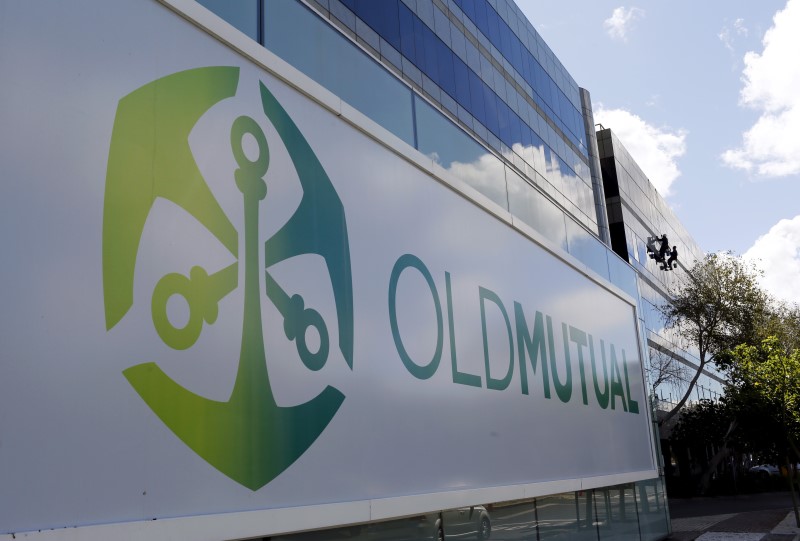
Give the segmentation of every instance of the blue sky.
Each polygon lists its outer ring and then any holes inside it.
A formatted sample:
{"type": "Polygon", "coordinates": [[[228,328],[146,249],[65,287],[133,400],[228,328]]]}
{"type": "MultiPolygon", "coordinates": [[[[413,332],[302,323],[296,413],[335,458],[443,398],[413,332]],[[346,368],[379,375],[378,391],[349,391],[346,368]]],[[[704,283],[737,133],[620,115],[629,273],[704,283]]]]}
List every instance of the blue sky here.
{"type": "Polygon", "coordinates": [[[596,121],[614,130],[702,248],[708,252],[730,250],[756,260],[765,273],[764,286],[781,298],[800,303],[800,45],[800,0],[653,1],[517,0],[518,4],[580,86],[591,91],[596,121]]]}

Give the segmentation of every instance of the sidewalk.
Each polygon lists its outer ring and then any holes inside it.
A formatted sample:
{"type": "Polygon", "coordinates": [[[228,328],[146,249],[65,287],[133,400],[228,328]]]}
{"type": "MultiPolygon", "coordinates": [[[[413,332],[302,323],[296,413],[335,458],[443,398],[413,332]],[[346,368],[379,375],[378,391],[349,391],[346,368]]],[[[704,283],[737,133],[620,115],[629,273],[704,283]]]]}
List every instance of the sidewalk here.
{"type": "Polygon", "coordinates": [[[670,500],[670,508],[672,515],[672,531],[671,540],[680,541],[800,541],[800,528],[796,527],[789,494],[775,493],[713,498],[695,498],[687,500],[670,500]]]}

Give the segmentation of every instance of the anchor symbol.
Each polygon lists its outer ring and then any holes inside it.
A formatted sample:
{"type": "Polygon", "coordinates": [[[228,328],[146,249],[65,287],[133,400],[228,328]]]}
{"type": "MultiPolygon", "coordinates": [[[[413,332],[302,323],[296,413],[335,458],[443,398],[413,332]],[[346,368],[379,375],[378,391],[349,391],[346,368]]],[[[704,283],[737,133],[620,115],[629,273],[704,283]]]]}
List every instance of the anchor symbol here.
{"type": "MultiPolygon", "coordinates": [[[[277,406],[269,381],[262,328],[258,241],[259,205],[269,192],[264,178],[269,165],[269,151],[265,134],[254,119],[240,115],[231,127],[231,147],[237,164],[234,181],[244,200],[244,317],[238,370],[230,398],[224,402],[207,399],[179,385],[153,362],[132,366],[122,373],[157,416],[188,446],[221,472],[250,489],[258,490],[286,469],[314,443],[341,406],[345,396],[331,385],[307,403],[290,407],[277,406]],[[245,154],[241,143],[248,134],[257,142],[258,156],[252,161],[245,154]]],[[[235,94],[238,83],[238,67],[211,67],[180,72],[149,83],[120,100],[109,158],[104,215],[103,248],[104,287],[107,329],[114,327],[133,305],[133,271],[140,237],[153,202],[160,196],[181,206],[214,234],[233,255],[238,256],[238,235],[204,181],[190,152],[187,137],[197,121],[211,106],[235,94]]],[[[265,244],[265,293],[284,318],[284,333],[295,342],[301,362],[312,371],[324,367],[330,348],[328,330],[320,313],[306,306],[301,295],[288,295],[267,271],[271,265],[309,252],[323,256],[331,279],[339,326],[339,347],[348,366],[352,369],[353,341],[352,283],[344,208],[329,179],[301,132],[268,89],[260,82],[262,108],[288,151],[304,192],[294,216],[265,244]],[[315,352],[306,344],[306,331],[313,326],[321,340],[315,352]]],[[[238,286],[238,262],[211,274],[199,266],[193,267],[187,277],[177,273],[167,274],[155,285],[150,310],[157,333],[173,349],[187,349],[197,341],[204,325],[216,322],[219,302],[238,286]],[[173,326],[166,314],[167,301],[174,295],[183,296],[190,308],[189,320],[181,329],[173,326]]]]}

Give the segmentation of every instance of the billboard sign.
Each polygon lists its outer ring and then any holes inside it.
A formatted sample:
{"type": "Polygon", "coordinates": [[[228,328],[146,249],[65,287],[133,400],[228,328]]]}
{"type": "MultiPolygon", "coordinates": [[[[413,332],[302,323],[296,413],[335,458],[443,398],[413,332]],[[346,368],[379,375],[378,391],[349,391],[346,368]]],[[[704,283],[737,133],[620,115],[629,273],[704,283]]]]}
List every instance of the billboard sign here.
{"type": "Polygon", "coordinates": [[[8,179],[1,202],[10,254],[0,273],[9,290],[2,314],[3,376],[0,380],[0,501],[0,533],[349,502],[371,502],[427,495],[424,506],[447,507],[436,495],[459,493],[475,500],[483,489],[578,481],[582,487],[602,486],[610,480],[652,477],[655,469],[633,300],[589,277],[440,182],[413,163],[173,15],[149,5],[124,7],[163,26],[185,45],[184,53],[156,61],[164,44],[122,45],[99,50],[87,39],[72,42],[71,69],[96,77],[92,93],[65,90],[50,102],[22,87],[50,88],[59,75],[36,65],[8,65],[14,83],[0,90],[2,101],[23,100],[25,107],[7,111],[0,162],[8,179]],[[48,134],[23,129],[12,138],[7,131],[24,118],[33,127],[47,121],[48,134]],[[103,72],[126,52],[133,57],[125,71],[103,72]],[[35,154],[43,142],[51,152],[35,154]]]}

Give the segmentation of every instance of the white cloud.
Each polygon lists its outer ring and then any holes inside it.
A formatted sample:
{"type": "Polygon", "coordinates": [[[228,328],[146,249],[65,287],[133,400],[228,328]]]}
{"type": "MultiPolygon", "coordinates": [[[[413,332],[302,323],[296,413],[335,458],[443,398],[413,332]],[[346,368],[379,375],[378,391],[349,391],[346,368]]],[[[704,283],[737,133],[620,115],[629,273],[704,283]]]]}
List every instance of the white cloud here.
{"type": "Polygon", "coordinates": [[[734,46],[735,37],[738,36],[747,37],[749,32],[747,27],[745,25],[743,18],[737,18],[734,22],[731,29],[726,23],[718,35],[718,37],[729,51],[734,52],[734,46]]]}
{"type": "Polygon", "coordinates": [[[733,52],[733,41],[729,27],[723,27],[723,28],[718,35],[718,38],[722,41],[724,45],[729,51],[733,52]]]}
{"type": "Polygon", "coordinates": [[[771,228],[769,232],[757,239],[752,247],[743,254],[743,258],[753,261],[764,271],[762,286],[778,298],[791,302],[800,303],[800,214],[792,219],[783,219],[771,228]]]}
{"type": "Polygon", "coordinates": [[[676,160],[686,152],[686,131],[682,129],[674,131],[669,128],[653,126],[631,112],[621,109],[605,109],[601,104],[594,113],[595,122],[602,124],[604,127],[612,129],[644,173],[662,196],[669,196],[671,185],[681,174],[676,160]]]}
{"type": "Polygon", "coordinates": [[[749,32],[747,28],[744,23],[744,18],[737,18],[734,22],[734,28],[737,34],[741,36],[747,37],[749,32]]]}
{"type": "Polygon", "coordinates": [[[611,16],[603,22],[604,27],[611,38],[623,41],[627,41],[627,35],[634,22],[638,19],[644,17],[645,13],[643,9],[636,7],[626,8],[621,6],[614,9],[611,16]]]}
{"type": "Polygon", "coordinates": [[[751,128],[744,133],[742,145],[738,148],[727,150],[722,156],[723,162],[731,167],[745,170],[764,177],[793,175],[800,173],[800,109],[800,64],[797,60],[797,53],[800,49],[800,0],[788,0],[786,7],[775,15],[772,26],[764,35],[762,53],[748,52],[744,57],[743,86],[740,96],[740,104],[761,111],[761,116],[751,128]]]}

